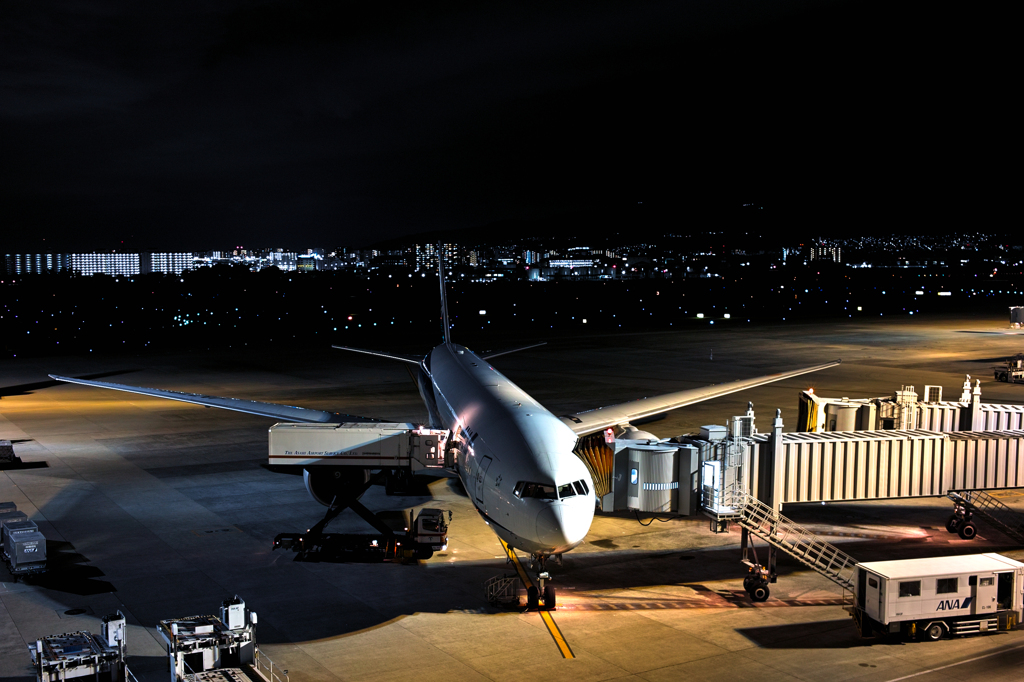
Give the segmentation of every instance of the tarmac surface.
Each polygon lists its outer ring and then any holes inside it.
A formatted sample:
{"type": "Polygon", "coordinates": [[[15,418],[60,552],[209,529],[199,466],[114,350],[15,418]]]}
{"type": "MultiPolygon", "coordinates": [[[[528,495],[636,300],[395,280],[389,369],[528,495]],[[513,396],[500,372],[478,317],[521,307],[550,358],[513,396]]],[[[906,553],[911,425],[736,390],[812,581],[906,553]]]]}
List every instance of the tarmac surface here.
{"type": "MultiPolygon", "coordinates": [[[[560,603],[554,618],[576,658],[564,659],[538,614],[490,607],[484,597],[484,580],[512,572],[497,541],[454,480],[434,480],[416,495],[388,497],[376,486],[361,499],[372,510],[442,507],[453,511],[449,549],[415,565],[297,562],[292,552],[270,551],[275,534],[306,530],[326,511],[309,497],[300,478],[266,470],[268,419],[81,386],[45,386],[47,372],[74,375],[117,372],[109,381],[313,407],[401,421],[422,421],[426,416],[404,365],[329,349],[295,358],[212,352],[187,356],[7,360],[0,362],[0,439],[12,439],[25,467],[0,471],[0,501],[13,500],[47,535],[52,571],[17,583],[0,567],[0,682],[29,681],[33,676],[26,645],[38,637],[83,629],[98,632],[101,617],[119,609],[129,618],[129,664],[141,682],[169,679],[163,645],[153,628],[159,619],[217,612],[220,602],[237,594],[260,615],[257,636],[262,650],[296,682],[412,678],[425,680],[614,679],[671,680],[1019,680],[1024,678],[1024,630],[928,643],[862,639],[842,605],[841,589],[781,554],[770,601],[753,606],[743,591],[738,529],[713,535],[705,517],[682,517],[643,526],[629,514],[597,515],[587,541],[554,570],[560,603]]],[[[1005,329],[1004,319],[976,318],[885,319],[751,328],[740,323],[672,333],[591,335],[500,358],[495,365],[557,414],[841,358],[842,366],[679,410],[644,428],[664,437],[697,430],[702,424],[723,424],[753,401],[761,430],[767,430],[778,406],[788,426],[795,423],[798,392],[812,384],[821,396],[887,396],[903,384],[944,386],[944,399],[957,399],[966,373],[981,379],[983,401],[1024,403],[1024,386],[994,383],[991,367],[1022,350],[1022,337],[1005,329]]],[[[983,523],[976,541],[963,541],[942,529],[951,507],[944,497],[901,501],[786,506],[785,514],[822,532],[859,560],[875,560],[996,551],[1024,560],[1022,548],[983,523]]],[[[370,529],[347,511],[328,527],[336,532],[370,529]]],[[[1003,501],[1024,511],[1024,491],[1000,491],[1003,501]]]]}

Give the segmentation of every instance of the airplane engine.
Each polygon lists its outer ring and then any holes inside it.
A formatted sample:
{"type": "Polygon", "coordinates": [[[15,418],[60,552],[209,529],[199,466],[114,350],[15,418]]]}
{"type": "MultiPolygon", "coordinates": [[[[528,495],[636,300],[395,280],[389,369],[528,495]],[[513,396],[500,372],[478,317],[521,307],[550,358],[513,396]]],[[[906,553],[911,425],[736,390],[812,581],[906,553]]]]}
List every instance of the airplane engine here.
{"type": "Polygon", "coordinates": [[[306,489],[316,501],[325,506],[330,506],[335,497],[342,497],[350,495],[358,491],[370,479],[370,471],[355,467],[313,467],[303,469],[303,478],[306,489]]]}

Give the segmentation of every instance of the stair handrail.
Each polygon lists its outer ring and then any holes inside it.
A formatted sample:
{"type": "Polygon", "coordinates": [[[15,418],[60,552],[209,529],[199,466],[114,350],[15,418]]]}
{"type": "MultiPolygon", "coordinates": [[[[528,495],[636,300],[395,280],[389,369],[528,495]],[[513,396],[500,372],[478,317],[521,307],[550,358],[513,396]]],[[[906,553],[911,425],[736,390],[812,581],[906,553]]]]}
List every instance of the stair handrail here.
{"type": "Polygon", "coordinates": [[[786,551],[804,564],[838,584],[845,589],[851,588],[853,583],[853,575],[846,575],[851,567],[857,563],[855,559],[835,546],[821,539],[808,529],[792,521],[763,502],[748,494],[736,491],[742,503],[734,506],[741,510],[740,523],[770,543],[786,551]]]}

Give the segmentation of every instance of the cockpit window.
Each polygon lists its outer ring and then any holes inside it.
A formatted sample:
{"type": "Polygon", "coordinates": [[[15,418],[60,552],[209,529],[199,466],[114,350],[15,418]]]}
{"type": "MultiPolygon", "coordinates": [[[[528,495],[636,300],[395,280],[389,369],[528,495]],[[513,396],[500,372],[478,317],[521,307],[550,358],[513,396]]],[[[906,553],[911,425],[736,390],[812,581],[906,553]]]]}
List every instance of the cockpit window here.
{"type": "Polygon", "coordinates": [[[521,481],[516,486],[514,491],[517,496],[521,498],[534,498],[550,500],[554,500],[558,499],[555,486],[536,483],[525,482],[521,481]]]}
{"type": "Polygon", "coordinates": [[[514,489],[514,494],[520,498],[533,498],[549,500],[563,499],[579,495],[589,495],[589,489],[585,481],[581,480],[576,482],[559,485],[556,493],[556,486],[522,481],[518,482],[514,489]]]}

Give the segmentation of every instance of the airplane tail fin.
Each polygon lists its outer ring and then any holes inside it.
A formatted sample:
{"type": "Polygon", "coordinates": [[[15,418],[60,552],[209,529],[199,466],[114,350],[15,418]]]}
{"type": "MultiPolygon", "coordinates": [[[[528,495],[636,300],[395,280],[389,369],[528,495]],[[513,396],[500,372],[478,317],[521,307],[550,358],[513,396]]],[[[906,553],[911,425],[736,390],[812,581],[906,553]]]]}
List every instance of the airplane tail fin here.
{"type": "Polygon", "coordinates": [[[438,243],[436,251],[438,258],[438,262],[440,291],[441,313],[443,328],[443,338],[446,345],[451,343],[450,332],[450,326],[448,314],[444,273],[443,250],[442,245],[438,243]]]}

